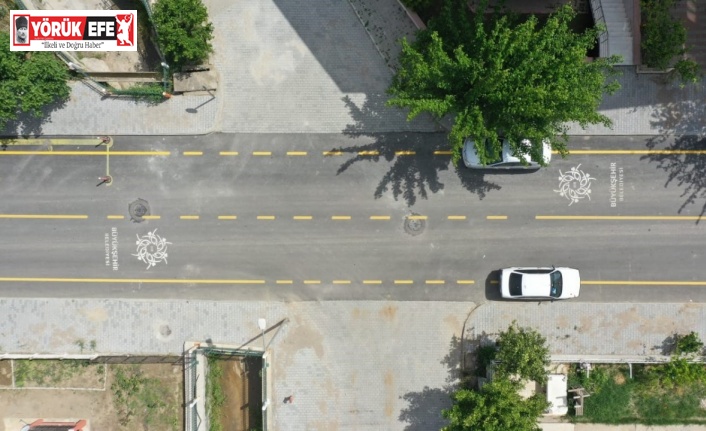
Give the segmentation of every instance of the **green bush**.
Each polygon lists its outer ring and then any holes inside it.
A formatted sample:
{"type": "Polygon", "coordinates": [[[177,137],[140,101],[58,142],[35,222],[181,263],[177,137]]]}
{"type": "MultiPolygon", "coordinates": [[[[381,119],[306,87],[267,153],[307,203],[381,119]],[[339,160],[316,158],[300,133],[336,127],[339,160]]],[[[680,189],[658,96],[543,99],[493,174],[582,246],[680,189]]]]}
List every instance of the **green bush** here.
{"type": "MultiPolygon", "coordinates": [[[[702,351],[704,344],[700,339],[699,335],[692,330],[689,334],[685,335],[677,336],[675,353],[679,355],[682,354],[698,354],[702,351]]],[[[684,69],[680,74],[680,75],[684,76],[689,73],[694,74],[698,73],[698,64],[690,60],[682,60],[675,65],[675,69],[679,70],[680,67],[684,69]]]]}
{"type": "Polygon", "coordinates": [[[435,0],[402,0],[402,3],[407,7],[417,12],[425,10],[431,7],[435,2],[435,0]]]}
{"type": "Polygon", "coordinates": [[[682,23],[671,16],[670,11],[674,4],[675,0],[641,0],[641,6],[643,15],[642,32],[642,59],[647,66],[664,70],[670,67],[673,58],[685,53],[684,45],[686,41],[686,30],[682,23]]]}

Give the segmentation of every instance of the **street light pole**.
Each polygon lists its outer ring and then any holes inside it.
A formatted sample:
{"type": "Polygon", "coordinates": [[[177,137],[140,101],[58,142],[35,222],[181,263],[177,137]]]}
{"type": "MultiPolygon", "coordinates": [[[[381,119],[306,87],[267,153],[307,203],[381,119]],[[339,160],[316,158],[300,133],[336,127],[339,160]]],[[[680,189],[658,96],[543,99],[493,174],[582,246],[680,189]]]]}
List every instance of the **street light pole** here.
{"type": "Polygon", "coordinates": [[[259,318],[258,321],[258,327],[260,328],[262,336],[263,348],[263,355],[266,349],[265,339],[266,319],[264,318],[259,318]]]}

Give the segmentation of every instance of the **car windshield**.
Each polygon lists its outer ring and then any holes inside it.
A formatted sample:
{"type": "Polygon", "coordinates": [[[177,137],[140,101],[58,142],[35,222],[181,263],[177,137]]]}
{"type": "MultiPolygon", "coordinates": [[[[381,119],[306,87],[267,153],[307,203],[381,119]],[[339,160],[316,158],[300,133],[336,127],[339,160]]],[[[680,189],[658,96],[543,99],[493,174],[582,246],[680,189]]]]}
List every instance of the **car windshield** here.
{"type": "Polygon", "coordinates": [[[557,298],[561,296],[562,292],[563,283],[562,276],[560,271],[555,271],[550,274],[551,286],[550,292],[550,296],[557,298]]]}
{"type": "Polygon", "coordinates": [[[517,273],[511,273],[509,280],[509,292],[511,296],[522,296],[522,275],[517,273]]]}

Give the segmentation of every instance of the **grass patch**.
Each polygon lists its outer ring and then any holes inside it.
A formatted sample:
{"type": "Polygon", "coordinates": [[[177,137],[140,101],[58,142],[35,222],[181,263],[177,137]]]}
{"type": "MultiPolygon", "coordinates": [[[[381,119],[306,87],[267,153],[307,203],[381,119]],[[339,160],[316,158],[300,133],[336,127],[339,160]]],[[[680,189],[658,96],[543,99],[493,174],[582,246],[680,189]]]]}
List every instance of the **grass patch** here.
{"type": "Polygon", "coordinates": [[[179,424],[179,407],[176,399],[168,394],[174,390],[168,387],[159,379],[147,377],[138,365],[112,365],[114,373],[111,388],[113,395],[113,402],[118,414],[118,422],[123,426],[131,425],[133,429],[139,424],[146,429],[151,425],[166,425],[172,429],[179,424]]]}
{"type": "Polygon", "coordinates": [[[80,375],[89,367],[96,368],[96,372],[100,375],[99,379],[102,383],[102,367],[99,372],[99,365],[91,365],[88,361],[80,360],[65,360],[61,361],[53,360],[14,360],[14,367],[15,385],[18,387],[28,387],[37,386],[41,387],[54,386],[59,386],[76,376],[80,375]]]}
{"type": "Polygon", "coordinates": [[[222,431],[223,427],[221,422],[222,414],[222,409],[226,402],[226,395],[220,381],[223,376],[222,362],[212,357],[208,357],[208,373],[206,383],[206,398],[207,412],[209,419],[209,431],[222,431]]]}

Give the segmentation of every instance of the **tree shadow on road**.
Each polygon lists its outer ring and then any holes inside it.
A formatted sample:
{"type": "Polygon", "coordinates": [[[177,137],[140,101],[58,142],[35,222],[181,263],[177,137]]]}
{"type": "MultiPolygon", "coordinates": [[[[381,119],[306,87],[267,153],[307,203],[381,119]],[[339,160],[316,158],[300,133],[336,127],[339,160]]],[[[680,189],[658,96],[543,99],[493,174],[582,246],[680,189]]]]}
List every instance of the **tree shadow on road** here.
{"type": "Polygon", "coordinates": [[[668,177],[663,187],[674,186],[682,189],[681,197],[686,198],[678,210],[679,215],[695,206],[701,205],[698,216],[702,217],[706,211],[706,157],[702,154],[688,152],[706,151],[706,108],[703,103],[692,100],[665,104],[655,109],[653,114],[652,127],[660,129],[661,134],[647,141],[647,148],[651,150],[668,150],[684,152],[667,154],[659,153],[654,153],[643,156],[640,160],[647,160],[666,172],[668,177]]]}
{"type": "Polygon", "coordinates": [[[501,187],[485,180],[482,173],[476,173],[454,166],[448,153],[449,149],[446,133],[438,132],[416,132],[376,133],[369,130],[379,130],[383,111],[393,109],[386,106],[384,97],[369,97],[361,108],[357,105],[347,96],[343,99],[356,123],[346,127],[342,134],[354,138],[367,137],[366,143],[332,150],[355,155],[339,166],[337,174],[341,174],[354,164],[360,162],[376,162],[383,160],[391,163],[391,167],[380,181],[374,192],[375,199],[381,198],[385,193],[390,192],[396,200],[403,198],[409,206],[413,206],[419,198],[428,199],[429,193],[436,193],[444,189],[444,185],[439,178],[439,172],[453,169],[461,181],[462,186],[482,200],[490,190],[497,190],[501,187]]]}

